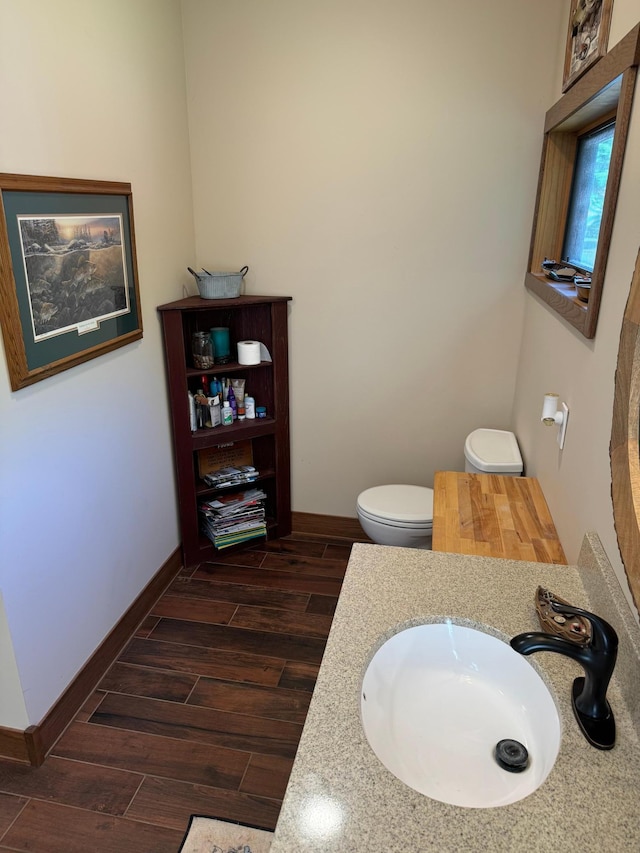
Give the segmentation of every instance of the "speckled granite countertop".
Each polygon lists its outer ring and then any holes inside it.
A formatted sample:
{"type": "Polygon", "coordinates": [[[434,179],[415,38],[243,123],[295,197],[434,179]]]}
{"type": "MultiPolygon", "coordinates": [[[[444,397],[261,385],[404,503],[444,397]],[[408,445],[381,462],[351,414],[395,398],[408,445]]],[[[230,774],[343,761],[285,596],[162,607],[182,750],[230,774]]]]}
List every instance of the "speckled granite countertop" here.
{"type": "Polygon", "coordinates": [[[403,851],[543,853],[562,849],[576,851],[638,851],[640,847],[640,743],[636,726],[635,687],[622,682],[627,676],[638,682],[636,622],[612,617],[610,606],[591,600],[586,588],[601,594],[604,586],[591,548],[581,568],[357,544],[353,552],[270,853],[349,851],[403,851]],[[562,744],[555,766],[542,786],[524,800],[500,808],[468,809],[440,803],[415,792],[393,776],[378,760],[366,741],[360,720],[360,683],[369,660],[386,639],[405,627],[450,618],[455,622],[481,628],[506,640],[520,632],[539,629],[532,598],[539,583],[566,599],[606,617],[619,632],[630,626],[632,638],[621,637],[618,666],[608,694],[617,719],[617,747],[604,753],[589,746],[576,725],[570,703],[571,682],[583,672],[577,664],[557,654],[541,653],[529,658],[551,689],[562,716],[562,744]]]}

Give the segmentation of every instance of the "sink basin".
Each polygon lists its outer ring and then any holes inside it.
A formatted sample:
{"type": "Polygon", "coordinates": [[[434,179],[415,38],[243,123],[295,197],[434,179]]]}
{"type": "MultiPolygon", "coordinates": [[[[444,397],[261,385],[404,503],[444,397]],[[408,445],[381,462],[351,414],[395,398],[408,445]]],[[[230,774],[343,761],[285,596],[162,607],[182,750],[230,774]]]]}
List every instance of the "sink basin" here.
{"type": "Polygon", "coordinates": [[[361,715],[366,738],[381,763],[406,785],[435,800],[465,807],[485,808],[506,805],[526,797],[542,784],[554,765],[560,747],[561,727],[558,711],[549,690],[530,663],[503,641],[484,632],[448,622],[410,627],[389,638],[374,655],[364,675],[361,696],[361,715]],[[517,741],[528,750],[528,766],[518,772],[507,771],[494,758],[497,743],[506,739],[517,741]]]}

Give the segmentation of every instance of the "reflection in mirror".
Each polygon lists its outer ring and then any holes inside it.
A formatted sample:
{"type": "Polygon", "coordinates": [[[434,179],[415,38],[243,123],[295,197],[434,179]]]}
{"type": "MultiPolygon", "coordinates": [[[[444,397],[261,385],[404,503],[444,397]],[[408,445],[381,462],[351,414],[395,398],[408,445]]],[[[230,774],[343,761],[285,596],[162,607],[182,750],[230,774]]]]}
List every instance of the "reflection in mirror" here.
{"type": "Polygon", "coordinates": [[[615,382],[615,392],[610,451],[612,478],[612,494],[615,526],[621,555],[636,607],[640,610],[640,451],[639,445],[640,407],[640,255],[639,251],[622,325],[615,382]]]}

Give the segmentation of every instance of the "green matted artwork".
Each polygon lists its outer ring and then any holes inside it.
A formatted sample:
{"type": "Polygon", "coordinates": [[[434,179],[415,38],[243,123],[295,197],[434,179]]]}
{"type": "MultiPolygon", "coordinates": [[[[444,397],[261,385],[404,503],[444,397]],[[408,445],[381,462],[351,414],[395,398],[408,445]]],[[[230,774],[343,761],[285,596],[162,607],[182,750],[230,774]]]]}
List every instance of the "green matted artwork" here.
{"type": "Polygon", "coordinates": [[[0,174],[0,319],[11,386],[14,391],[142,338],[142,324],[135,247],[131,185],[127,183],[5,174],[0,174]]]}

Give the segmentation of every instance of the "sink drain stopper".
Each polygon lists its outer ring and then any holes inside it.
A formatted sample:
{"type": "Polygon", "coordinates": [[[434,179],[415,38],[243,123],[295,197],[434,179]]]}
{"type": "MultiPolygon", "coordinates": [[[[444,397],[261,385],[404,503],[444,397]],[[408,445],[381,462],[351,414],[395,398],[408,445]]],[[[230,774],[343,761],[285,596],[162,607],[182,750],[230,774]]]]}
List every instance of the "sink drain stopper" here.
{"type": "Polygon", "coordinates": [[[509,772],[516,773],[524,771],[529,765],[529,758],[528,751],[522,743],[512,739],[503,739],[496,744],[494,755],[496,761],[501,768],[509,772]]]}

